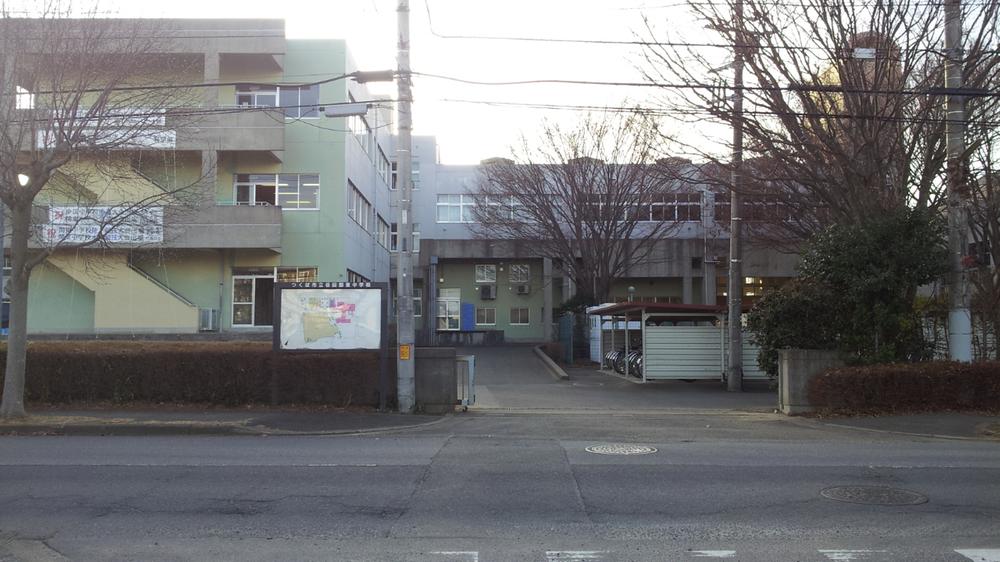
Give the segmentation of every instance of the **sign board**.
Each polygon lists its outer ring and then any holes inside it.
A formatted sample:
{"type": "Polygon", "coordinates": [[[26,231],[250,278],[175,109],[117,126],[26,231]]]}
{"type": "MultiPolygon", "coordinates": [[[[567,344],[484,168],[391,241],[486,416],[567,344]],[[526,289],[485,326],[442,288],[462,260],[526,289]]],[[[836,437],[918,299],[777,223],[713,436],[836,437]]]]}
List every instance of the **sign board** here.
{"type": "Polygon", "coordinates": [[[276,350],[382,350],[383,317],[385,308],[384,284],[320,282],[277,283],[275,288],[276,324],[274,345],[276,350]]]}
{"type": "Polygon", "coordinates": [[[412,347],[411,344],[399,344],[399,360],[410,360],[411,358],[412,347]]]}
{"type": "Polygon", "coordinates": [[[146,244],[163,242],[163,207],[133,208],[126,206],[116,206],[78,207],[49,207],[49,222],[40,228],[42,241],[49,246],[64,243],[77,244],[90,243],[101,237],[110,244],[146,244]]]}

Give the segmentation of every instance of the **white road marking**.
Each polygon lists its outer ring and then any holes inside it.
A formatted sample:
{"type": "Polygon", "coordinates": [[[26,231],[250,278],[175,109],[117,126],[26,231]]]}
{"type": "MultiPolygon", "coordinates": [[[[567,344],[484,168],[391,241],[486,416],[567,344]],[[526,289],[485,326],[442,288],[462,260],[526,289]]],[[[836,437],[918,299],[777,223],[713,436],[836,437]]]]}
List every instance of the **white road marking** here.
{"type": "Polygon", "coordinates": [[[604,554],[608,551],[546,551],[546,562],[555,562],[569,560],[600,560],[604,558],[604,554]]]}
{"type": "Polygon", "coordinates": [[[736,550],[699,550],[695,551],[691,551],[691,553],[694,557],[707,558],[734,558],[736,554],[736,550]]]}
{"type": "Polygon", "coordinates": [[[819,549],[818,552],[822,554],[829,560],[842,561],[848,561],[864,559],[875,553],[886,553],[889,551],[883,550],[857,549],[851,550],[840,549],[836,550],[830,549],[830,550],[819,549]]]}
{"type": "Polygon", "coordinates": [[[1000,549],[956,549],[955,552],[970,560],[977,562],[1000,562],[1000,549]]]}
{"type": "Polygon", "coordinates": [[[468,562],[478,562],[479,558],[479,551],[435,551],[430,553],[432,554],[459,558],[468,562]]]}

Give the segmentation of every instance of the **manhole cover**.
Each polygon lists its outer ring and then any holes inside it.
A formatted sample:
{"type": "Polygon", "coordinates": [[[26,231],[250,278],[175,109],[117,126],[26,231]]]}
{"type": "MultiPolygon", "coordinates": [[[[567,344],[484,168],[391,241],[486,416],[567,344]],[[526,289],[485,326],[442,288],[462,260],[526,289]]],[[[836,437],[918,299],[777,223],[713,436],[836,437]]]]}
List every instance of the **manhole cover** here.
{"type": "Polygon", "coordinates": [[[651,454],[657,452],[656,448],[647,446],[620,444],[612,444],[608,445],[598,445],[587,447],[586,451],[591,453],[607,455],[638,455],[651,454]]]}
{"type": "Polygon", "coordinates": [[[837,501],[861,504],[895,506],[916,505],[928,502],[928,497],[916,492],[894,488],[878,486],[837,486],[824,489],[820,492],[823,497],[837,501]]]}

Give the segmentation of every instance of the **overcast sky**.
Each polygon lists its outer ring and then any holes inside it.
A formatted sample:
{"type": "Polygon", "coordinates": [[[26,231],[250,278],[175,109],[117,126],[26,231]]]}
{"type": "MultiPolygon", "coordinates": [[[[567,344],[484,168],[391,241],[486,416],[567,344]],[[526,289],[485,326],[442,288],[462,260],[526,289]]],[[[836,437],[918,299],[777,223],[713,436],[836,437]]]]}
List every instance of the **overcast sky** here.
{"type": "MultiPolygon", "coordinates": [[[[548,79],[577,79],[607,81],[640,81],[638,47],[626,46],[448,39],[444,35],[474,35],[633,40],[642,27],[642,13],[673,27],[692,27],[676,7],[678,0],[507,0],[503,2],[480,0],[411,0],[412,70],[480,81],[548,79]]],[[[570,85],[479,86],[426,77],[414,77],[414,134],[437,136],[443,164],[477,163],[484,158],[506,154],[522,133],[531,136],[542,118],[571,121],[578,116],[573,111],[516,107],[467,102],[496,102],[565,105],[618,106],[626,100],[640,104],[653,94],[648,88],[570,85]]],[[[174,0],[158,3],[129,0],[105,0],[127,16],[162,17],[256,17],[285,18],[288,38],[346,38],[360,69],[396,68],[396,0],[315,1],[295,0],[174,0]]],[[[377,85],[377,92],[395,95],[394,85],[377,85]]]]}

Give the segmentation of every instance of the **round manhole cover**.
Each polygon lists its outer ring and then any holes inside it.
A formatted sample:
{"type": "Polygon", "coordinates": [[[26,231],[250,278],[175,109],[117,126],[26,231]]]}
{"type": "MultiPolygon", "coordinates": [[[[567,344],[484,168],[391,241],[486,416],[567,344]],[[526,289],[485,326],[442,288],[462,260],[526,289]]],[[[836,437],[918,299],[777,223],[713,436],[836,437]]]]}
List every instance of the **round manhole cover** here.
{"type": "Polygon", "coordinates": [[[824,489],[820,492],[823,497],[837,501],[861,504],[895,506],[917,505],[928,502],[927,496],[912,491],[894,488],[878,486],[837,486],[824,489]]]}
{"type": "Polygon", "coordinates": [[[590,453],[608,455],[638,455],[651,454],[657,452],[656,448],[648,446],[621,444],[611,444],[607,445],[598,445],[587,447],[586,451],[590,453]]]}

